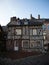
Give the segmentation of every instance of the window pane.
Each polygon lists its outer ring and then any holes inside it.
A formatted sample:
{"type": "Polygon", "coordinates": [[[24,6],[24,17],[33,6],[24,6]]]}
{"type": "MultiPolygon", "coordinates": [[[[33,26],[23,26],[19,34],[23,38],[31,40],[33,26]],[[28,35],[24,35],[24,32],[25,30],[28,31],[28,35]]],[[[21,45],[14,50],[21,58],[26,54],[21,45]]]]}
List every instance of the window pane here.
{"type": "Polygon", "coordinates": [[[38,35],[42,35],[42,29],[38,29],[38,35]]]}
{"type": "Polygon", "coordinates": [[[36,41],[30,41],[30,48],[35,48],[37,45],[36,41]]]}
{"type": "Polygon", "coordinates": [[[28,26],[26,26],[26,32],[25,30],[27,36],[29,33],[28,26]]]}
{"type": "Polygon", "coordinates": [[[46,25],[44,25],[42,27],[44,31],[46,29],[46,25]]]}
{"type": "Polygon", "coordinates": [[[35,29],[33,29],[33,35],[37,35],[37,30],[35,29]]]}
{"type": "Polygon", "coordinates": [[[11,28],[11,33],[14,34],[14,27],[11,28]]]}
{"type": "Polygon", "coordinates": [[[28,26],[24,26],[26,27],[23,27],[23,35],[28,35],[29,34],[29,30],[28,26]]]}
{"type": "Polygon", "coordinates": [[[25,35],[25,27],[23,27],[23,35],[25,35]]]}
{"type": "Polygon", "coordinates": [[[21,29],[16,29],[16,33],[17,35],[21,35],[21,29]]]}
{"type": "Polygon", "coordinates": [[[29,41],[25,40],[23,40],[22,43],[22,47],[25,48],[29,48],[29,41]]]}
{"type": "Polygon", "coordinates": [[[48,24],[48,28],[49,30],[49,26],[48,24]]]}
{"type": "Polygon", "coordinates": [[[30,29],[30,35],[34,34],[33,33],[33,29],[30,29]]]}
{"type": "Polygon", "coordinates": [[[21,22],[17,21],[17,25],[20,25],[20,23],[21,22]]]}
{"type": "Polygon", "coordinates": [[[29,23],[26,21],[23,23],[26,25],[29,23]]]}

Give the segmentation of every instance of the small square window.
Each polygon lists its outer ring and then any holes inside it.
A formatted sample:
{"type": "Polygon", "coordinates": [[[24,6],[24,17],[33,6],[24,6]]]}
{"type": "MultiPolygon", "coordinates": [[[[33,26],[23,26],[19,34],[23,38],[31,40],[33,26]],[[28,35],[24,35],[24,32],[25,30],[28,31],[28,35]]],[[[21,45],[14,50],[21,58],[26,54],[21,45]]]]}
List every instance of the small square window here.
{"type": "Polygon", "coordinates": [[[21,35],[21,29],[16,29],[16,33],[17,35],[21,35]]]}
{"type": "Polygon", "coordinates": [[[23,23],[26,25],[29,23],[26,21],[23,23]]]}

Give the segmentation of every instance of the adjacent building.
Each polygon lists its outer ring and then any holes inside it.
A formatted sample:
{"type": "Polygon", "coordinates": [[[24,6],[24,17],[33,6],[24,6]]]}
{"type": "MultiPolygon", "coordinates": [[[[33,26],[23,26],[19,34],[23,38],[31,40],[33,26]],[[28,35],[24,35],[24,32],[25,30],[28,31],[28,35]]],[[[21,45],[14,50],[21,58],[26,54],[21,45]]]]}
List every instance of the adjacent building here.
{"type": "Polygon", "coordinates": [[[3,30],[2,26],[0,24],[0,51],[5,51],[6,49],[6,34],[3,30]]]}
{"type": "Polygon", "coordinates": [[[44,40],[44,48],[47,50],[49,50],[49,19],[44,19],[44,23],[43,21],[44,25],[43,26],[43,30],[44,40]]]}

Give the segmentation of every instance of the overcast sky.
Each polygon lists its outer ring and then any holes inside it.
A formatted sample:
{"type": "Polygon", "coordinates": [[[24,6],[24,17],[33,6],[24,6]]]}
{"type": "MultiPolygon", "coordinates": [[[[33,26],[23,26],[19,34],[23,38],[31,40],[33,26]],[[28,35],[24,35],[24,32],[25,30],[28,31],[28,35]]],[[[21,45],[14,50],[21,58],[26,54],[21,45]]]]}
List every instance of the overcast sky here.
{"type": "Polygon", "coordinates": [[[32,14],[33,17],[37,18],[38,14],[40,14],[41,18],[49,18],[49,0],[0,0],[0,24],[3,25],[8,25],[6,24],[10,21],[10,17],[17,16],[15,17],[24,18],[30,18],[30,14],[32,14]]]}

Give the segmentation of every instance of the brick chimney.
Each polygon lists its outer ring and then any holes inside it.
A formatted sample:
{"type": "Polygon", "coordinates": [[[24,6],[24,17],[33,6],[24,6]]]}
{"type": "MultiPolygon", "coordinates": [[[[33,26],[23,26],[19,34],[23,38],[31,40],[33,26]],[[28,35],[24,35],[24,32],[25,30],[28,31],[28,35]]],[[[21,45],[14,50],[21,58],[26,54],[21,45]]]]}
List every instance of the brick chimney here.
{"type": "Polygon", "coordinates": [[[32,19],[32,14],[30,14],[30,19],[32,19]]]}
{"type": "Polygon", "coordinates": [[[38,13],[38,19],[40,19],[40,15],[38,13]]]}

